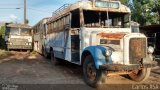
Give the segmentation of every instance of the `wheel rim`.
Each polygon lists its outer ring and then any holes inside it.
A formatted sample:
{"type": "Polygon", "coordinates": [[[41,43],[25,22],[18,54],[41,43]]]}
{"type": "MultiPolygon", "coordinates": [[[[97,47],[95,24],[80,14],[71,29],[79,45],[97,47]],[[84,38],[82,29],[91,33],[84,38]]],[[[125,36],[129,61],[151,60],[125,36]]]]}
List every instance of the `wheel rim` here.
{"type": "Polygon", "coordinates": [[[96,67],[95,69],[94,64],[95,63],[91,62],[89,63],[88,63],[87,67],[86,71],[87,69],[87,75],[88,79],[91,79],[89,80],[94,81],[96,78],[96,67]]]}

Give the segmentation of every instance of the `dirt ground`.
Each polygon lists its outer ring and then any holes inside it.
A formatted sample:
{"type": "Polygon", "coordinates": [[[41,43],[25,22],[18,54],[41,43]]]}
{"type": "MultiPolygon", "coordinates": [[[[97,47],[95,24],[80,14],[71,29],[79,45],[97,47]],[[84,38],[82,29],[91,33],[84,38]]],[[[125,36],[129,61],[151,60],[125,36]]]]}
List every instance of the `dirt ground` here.
{"type": "MultiPolygon", "coordinates": [[[[56,65],[52,65],[50,61],[46,59],[42,56],[38,54],[34,53],[22,52],[13,51],[9,53],[8,56],[4,56],[0,58],[0,84],[52,84],[56,85],[59,84],[64,85],[68,84],[75,85],[83,85],[86,87],[88,87],[89,86],[85,84],[82,77],[82,68],[79,66],[66,62],[63,61],[59,64],[55,66],[56,65]]],[[[109,85],[113,85],[114,88],[116,87],[114,85],[117,85],[121,87],[124,87],[124,85],[129,86],[127,85],[132,85],[128,90],[133,89],[131,90],[137,89],[141,89],[146,90],[146,88],[138,87],[133,85],[136,85],[138,84],[143,85],[151,85],[156,86],[154,85],[159,85],[158,88],[151,88],[147,90],[160,90],[160,67],[158,66],[153,69],[150,76],[146,81],[138,83],[138,82],[131,81],[127,75],[121,76],[112,76],[107,78],[107,80],[106,84],[109,85]]],[[[102,87],[99,88],[102,89],[102,87]]]]}

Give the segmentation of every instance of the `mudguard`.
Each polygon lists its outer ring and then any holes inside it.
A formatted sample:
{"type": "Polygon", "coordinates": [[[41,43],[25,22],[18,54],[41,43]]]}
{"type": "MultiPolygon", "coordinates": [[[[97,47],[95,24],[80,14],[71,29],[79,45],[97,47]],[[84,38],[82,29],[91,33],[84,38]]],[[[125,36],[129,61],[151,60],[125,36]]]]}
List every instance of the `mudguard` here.
{"type": "Polygon", "coordinates": [[[90,52],[91,56],[92,55],[94,62],[96,66],[96,69],[99,69],[99,66],[102,65],[107,64],[105,63],[111,64],[112,62],[111,57],[106,57],[105,55],[105,51],[110,49],[108,48],[110,47],[100,46],[90,46],[86,48],[82,51],[85,52],[86,51],[90,52]]]}

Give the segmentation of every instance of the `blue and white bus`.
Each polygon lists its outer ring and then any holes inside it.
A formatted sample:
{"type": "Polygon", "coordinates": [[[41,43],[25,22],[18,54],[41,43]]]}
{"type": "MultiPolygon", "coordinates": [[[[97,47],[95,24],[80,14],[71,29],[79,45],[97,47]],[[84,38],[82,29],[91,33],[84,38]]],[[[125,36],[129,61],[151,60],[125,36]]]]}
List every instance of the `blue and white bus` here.
{"type": "Polygon", "coordinates": [[[109,0],[89,0],[87,1],[80,1],[76,3],[71,5],[67,4],[61,7],[53,13],[53,17],[49,18],[46,24],[47,30],[46,31],[44,50],[46,55],[50,56],[52,62],[56,64],[61,59],[65,60],[72,63],[80,65],[83,67],[83,71],[84,81],[89,85],[95,87],[100,83],[106,78],[110,75],[121,74],[128,74],[133,80],[137,81],[141,81],[146,80],[150,73],[151,67],[157,64],[153,61],[152,54],[154,51],[153,47],[147,47],[147,39],[145,35],[140,33],[132,33],[130,22],[130,17],[131,13],[129,8],[118,1],[109,0]]]}

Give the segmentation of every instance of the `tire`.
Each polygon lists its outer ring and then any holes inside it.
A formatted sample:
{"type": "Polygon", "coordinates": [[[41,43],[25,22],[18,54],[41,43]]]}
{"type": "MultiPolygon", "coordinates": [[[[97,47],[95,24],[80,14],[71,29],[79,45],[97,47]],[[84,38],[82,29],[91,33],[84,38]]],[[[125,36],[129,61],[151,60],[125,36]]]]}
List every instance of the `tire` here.
{"type": "Polygon", "coordinates": [[[49,59],[50,58],[46,51],[44,47],[42,47],[42,54],[45,58],[49,59]]]}
{"type": "Polygon", "coordinates": [[[129,75],[129,77],[133,80],[137,82],[140,82],[145,80],[150,76],[151,68],[143,68],[140,70],[133,70],[129,75]]]}
{"type": "Polygon", "coordinates": [[[83,65],[83,78],[86,84],[88,84],[90,86],[95,88],[95,86],[96,88],[99,83],[100,82],[101,82],[102,75],[103,75],[101,70],[97,70],[95,64],[91,55],[90,55],[86,57],[84,62],[83,65]]]}
{"type": "Polygon", "coordinates": [[[50,52],[51,63],[55,65],[59,64],[59,62],[55,56],[54,57],[54,53],[52,49],[50,52]]]}

